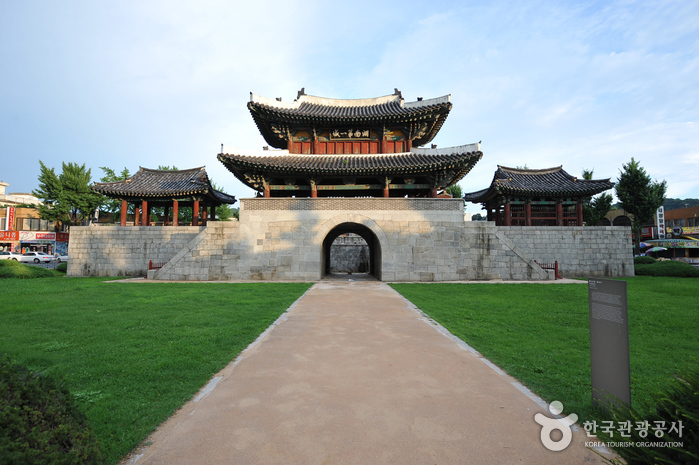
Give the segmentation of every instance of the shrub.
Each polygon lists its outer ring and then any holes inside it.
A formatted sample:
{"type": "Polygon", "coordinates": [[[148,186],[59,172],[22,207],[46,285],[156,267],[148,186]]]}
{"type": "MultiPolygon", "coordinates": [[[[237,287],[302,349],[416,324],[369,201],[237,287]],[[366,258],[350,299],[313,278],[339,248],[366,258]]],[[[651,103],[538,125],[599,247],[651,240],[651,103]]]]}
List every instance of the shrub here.
{"type": "Polygon", "coordinates": [[[63,273],[67,273],[67,263],[63,262],[56,266],[55,270],[63,273]]]}
{"type": "Polygon", "coordinates": [[[83,413],[79,410],[73,397],[60,381],[42,374],[33,372],[25,367],[12,362],[6,357],[1,357],[0,362],[0,465],[11,464],[98,464],[104,461],[101,449],[83,413]]]}
{"type": "Polygon", "coordinates": [[[656,262],[656,259],[653,258],[648,256],[636,256],[638,257],[634,257],[634,263],[635,265],[644,264],[652,264],[656,262]]]}
{"type": "MultiPolygon", "coordinates": [[[[600,429],[597,434],[601,439],[611,442],[619,441],[632,443],[641,442],[651,442],[682,443],[682,447],[618,447],[614,449],[629,465],[644,464],[686,464],[699,462],[699,370],[693,368],[688,374],[678,377],[662,392],[657,397],[658,401],[653,411],[649,414],[643,414],[635,409],[623,406],[612,408],[611,413],[614,423],[631,420],[633,427],[630,432],[631,437],[619,439],[618,432],[614,437],[605,435],[600,429]],[[663,421],[667,429],[660,438],[656,437],[654,426],[656,421],[663,421]],[[645,437],[641,436],[640,430],[636,428],[637,423],[646,421],[650,424],[645,437]],[[674,423],[678,426],[682,421],[682,436],[677,432],[668,433],[670,426],[674,423]]],[[[609,463],[622,464],[617,460],[605,460],[609,463]]]]}
{"type": "Polygon", "coordinates": [[[12,260],[0,260],[0,278],[18,278],[22,279],[35,278],[55,277],[58,275],[54,270],[50,270],[42,267],[29,265],[12,260]]]}
{"type": "Polygon", "coordinates": [[[635,265],[635,275],[677,277],[699,277],[699,270],[686,262],[674,261],[658,261],[652,264],[645,264],[635,265]]]}

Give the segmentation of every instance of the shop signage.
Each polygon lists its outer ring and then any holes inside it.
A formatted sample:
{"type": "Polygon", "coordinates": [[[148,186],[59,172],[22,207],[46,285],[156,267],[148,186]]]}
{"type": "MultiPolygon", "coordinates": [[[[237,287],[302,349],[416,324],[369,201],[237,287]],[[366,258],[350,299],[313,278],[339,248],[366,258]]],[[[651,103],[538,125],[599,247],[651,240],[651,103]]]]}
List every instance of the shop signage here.
{"type": "Polygon", "coordinates": [[[9,207],[7,208],[6,219],[6,231],[10,231],[14,230],[15,212],[15,207],[9,207]]]}
{"type": "Polygon", "coordinates": [[[656,223],[658,226],[658,236],[660,239],[664,239],[666,235],[665,232],[666,231],[664,213],[664,207],[660,206],[657,210],[656,217],[656,223]]]}
{"type": "Polygon", "coordinates": [[[19,232],[17,231],[0,231],[0,242],[8,242],[12,241],[12,242],[20,240],[19,239],[19,232]]]}
{"type": "Polygon", "coordinates": [[[44,232],[24,231],[20,231],[19,238],[20,241],[26,243],[43,243],[52,242],[56,240],[56,232],[44,232]]]}
{"type": "Polygon", "coordinates": [[[69,240],[69,233],[58,232],[56,236],[56,241],[63,242],[68,242],[69,240]]]}

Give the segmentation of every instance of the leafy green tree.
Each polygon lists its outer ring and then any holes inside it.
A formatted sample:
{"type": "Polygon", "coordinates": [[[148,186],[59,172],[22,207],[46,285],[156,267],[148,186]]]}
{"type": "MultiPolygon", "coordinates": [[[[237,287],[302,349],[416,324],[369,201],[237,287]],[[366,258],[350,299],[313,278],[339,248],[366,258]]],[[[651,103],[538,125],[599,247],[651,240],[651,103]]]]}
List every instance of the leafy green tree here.
{"type": "Polygon", "coordinates": [[[95,209],[102,203],[103,195],[94,192],[91,188],[91,170],[86,168],[84,164],[80,165],[70,162],[62,164],[62,172],[59,177],[63,190],[63,200],[66,204],[68,208],[69,218],[70,224],[78,224],[85,223],[91,216],[95,209]]]}
{"type": "Polygon", "coordinates": [[[474,221],[484,221],[488,218],[479,213],[475,213],[477,214],[472,215],[471,220],[474,221]]]}
{"type": "Polygon", "coordinates": [[[42,219],[56,222],[61,226],[82,224],[90,218],[92,213],[101,203],[103,196],[92,191],[90,187],[91,179],[91,169],[86,169],[85,164],[79,165],[71,162],[62,164],[62,174],[56,175],[54,168],[50,169],[40,161],[39,189],[32,193],[44,202],[38,209],[42,219]]]}
{"type": "Polygon", "coordinates": [[[632,230],[634,234],[635,254],[640,254],[640,240],[642,227],[646,223],[652,221],[657,209],[663,204],[667,187],[666,181],[659,182],[653,182],[639,163],[632,158],[630,162],[624,165],[615,187],[616,194],[620,201],[623,209],[634,216],[632,224],[632,230]]]}
{"type": "MultiPolygon", "coordinates": [[[[613,198],[609,193],[602,193],[599,195],[583,204],[583,217],[584,223],[588,226],[596,226],[598,223],[611,209],[613,198]]],[[[594,170],[583,170],[582,176],[586,180],[592,180],[594,170]]]]}
{"type": "Polygon", "coordinates": [[[58,175],[56,175],[54,168],[49,168],[40,160],[39,188],[33,191],[33,195],[42,200],[42,204],[38,206],[39,215],[43,219],[50,221],[56,225],[56,229],[60,229],[68,220],[68,207],[63,197],[63,187],[58,175]]]}
{"type": "Polygon", "coordinates": [[[446,192],[450,194],[453,198],[462,198],[463,196],[461,187],[457,184],[453,184],[446,189],[446,192]]]}

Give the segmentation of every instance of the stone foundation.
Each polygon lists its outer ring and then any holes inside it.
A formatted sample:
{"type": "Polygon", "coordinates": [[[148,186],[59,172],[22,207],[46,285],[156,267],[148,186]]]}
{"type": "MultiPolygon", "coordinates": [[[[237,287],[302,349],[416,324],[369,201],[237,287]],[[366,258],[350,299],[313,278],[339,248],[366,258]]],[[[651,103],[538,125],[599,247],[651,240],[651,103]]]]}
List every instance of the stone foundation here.
{"type": "Polygon", "coordinates": [[[547,280],[550,275],[533,262],[559,262],[560,273],[566,277],[605,276],[609,277],[634,276],[629,227],[496,227],[493,222],[464,222],[462,199],[348,198],[257,198],[241,200],[240,221],[212,222],[206,227],[71,227],[69,276],[145,276],[149,260],[168,262],[152,277],[163,280],[277,280],[316,281],[330,270],[330,245],[335,237],[346,232],[360,234],[368,244],[370,269],[377,278],[386,281],[445,281],[502,279],[507,280],[547,280]]]}

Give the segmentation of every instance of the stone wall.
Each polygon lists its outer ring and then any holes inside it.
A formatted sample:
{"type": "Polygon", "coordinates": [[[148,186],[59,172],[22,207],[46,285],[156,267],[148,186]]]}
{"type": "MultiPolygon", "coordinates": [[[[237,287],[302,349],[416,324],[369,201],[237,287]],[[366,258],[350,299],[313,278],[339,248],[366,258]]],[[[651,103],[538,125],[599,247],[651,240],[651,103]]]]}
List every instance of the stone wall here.
{"type": "Polygon", "coordinates": [[[332,244],[330,252],[331,272],[346,273],[350,272],[355,273],[364,273],[369,271],[369,266],[370,248],[364,239],[358,236],[343,236],[336,239],[332,244]]]}
{"type": "Polygon", "coordinates": [[[177,227],[94,226],[90,227],[72,227],[70,232],[68,269],[67,276],[145,276],[149,261],[162,262],[169,260],[204,229],[203,227],[177,227]]]}
{"type": "Polygon", "coordinates": [[[533,261],[558,261],[563,276],[633,276],[629,228],[613,227],[496,227],[493,222],[464,222],[462,199],[405,199],[401,198],[331,199],[256,198],[241,200],[240,222],[210,222],[206,228],[139,227],[71,228],[69,276],[99,275],[143,275],[150,259],[168,261],[155,275],[155,279],[178,280],[280,280],[315,281],[324,275],[332,241],[339,233],[354,232],[368,240],[374,274],[383,281],[447,281],[501,279],[506,280],[546,280],[550,276],[533,261]]]}

